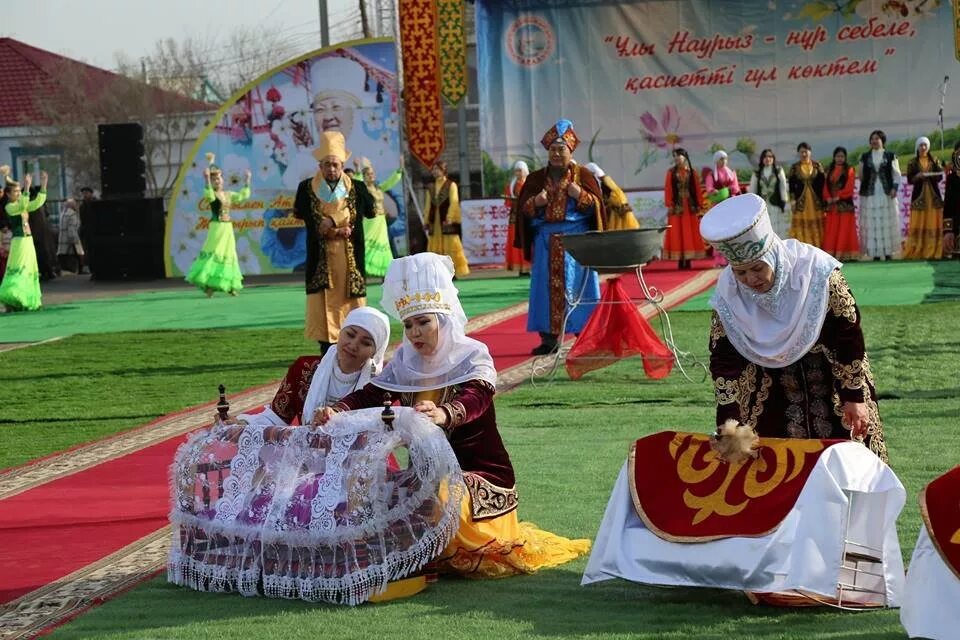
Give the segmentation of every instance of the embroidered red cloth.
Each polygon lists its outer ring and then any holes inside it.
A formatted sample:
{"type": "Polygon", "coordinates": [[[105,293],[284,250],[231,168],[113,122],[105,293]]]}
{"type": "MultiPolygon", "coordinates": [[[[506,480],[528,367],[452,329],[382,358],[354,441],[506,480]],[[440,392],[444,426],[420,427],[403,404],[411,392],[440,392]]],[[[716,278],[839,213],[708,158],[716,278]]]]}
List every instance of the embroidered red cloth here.
{"type": "Polygon", "coordinates": [[[660,538],[674,542],[703,542],[730,537],[760,537],[775,530],[793,507],[809,475],[824,450],[843,440],[760,438],[759,457],[740,464],[728,464],[720,461],[710,447],[710,438],[705,434],[665,431],[641,438],[632,445],[629,458],[631,495],[638,515],[647,527],[660,538]]]}
{"type": "Polygon", "coordinates": [[[641,355],[645,372],[650,378],[659,379],[667,376],[672,369],[674,361],[673,353],[660,339],[625,291],[620,277],[614,277],[605,283],[601,296],[601,303],[596,306],[566,359],[566,369],[571,379],[576,380],[588,372],[610,365],[619,359],[641,355]]]}
{"type": "Polygon", "coordinates": [[[437,6],[435,0],[400,0],[398,10],[404,81],[404,98],[408,145],[412,155],[428,168],[440,157],[445,145],[445,132],[440,94],[440,68],[437,32],[437,6]]]}
{"type": "Polygon", "coordinates": [[[928,484],[921,492],[919,498],[921,514],[930,537],[945,563],[950,567],[956,576],[960,579],[960,466],[957,466],[928,484]]]}

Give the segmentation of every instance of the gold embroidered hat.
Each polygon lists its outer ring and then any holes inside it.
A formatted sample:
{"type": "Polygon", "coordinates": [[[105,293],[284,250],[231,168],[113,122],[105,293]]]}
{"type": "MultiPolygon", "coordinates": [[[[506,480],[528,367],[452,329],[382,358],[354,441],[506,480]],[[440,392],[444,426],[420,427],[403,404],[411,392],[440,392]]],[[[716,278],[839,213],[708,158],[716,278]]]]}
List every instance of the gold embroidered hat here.
{"type": "Polygon", "coordinates": [[[412,316],[430,313],[435,313],[460,317],[463,313],[459,302],[458,291],[453,284],[454,266],[450,257],[433,253],[425,252],[410,256],[394,259],[389,266],[383,284],[383,293],[381,305],[388,314],[401,321],[412,316]]]}
{"type": "Polygon", "coordinates": [[[344,135],[338,131],[325,131],[320,134],[320,146],[313,151],[313,156],[319,161],[332,156],[337,158],[344,164],[351,154],[346,148],[344,135]]]}
{"type": "Polygon", "coordinates": [[[731,265],[738,266],[759,260],[771,250],[779,240],[772,227],[765,201],[755,194],[744,194],[729,198],[715,205],[700,221],[700,233],[704,240],[721,252],[731,265]]]}
{"type": "Polygon", "coordinates": [[[559,140],[566,144],[572,153],[576,148],[580,141],[573,128],[572,121],[565,119],[561,119],[556,122],[544,135],[541,140],[541,143],[544,148],[549,150],[550,146],[555,142],[559,140]]]}

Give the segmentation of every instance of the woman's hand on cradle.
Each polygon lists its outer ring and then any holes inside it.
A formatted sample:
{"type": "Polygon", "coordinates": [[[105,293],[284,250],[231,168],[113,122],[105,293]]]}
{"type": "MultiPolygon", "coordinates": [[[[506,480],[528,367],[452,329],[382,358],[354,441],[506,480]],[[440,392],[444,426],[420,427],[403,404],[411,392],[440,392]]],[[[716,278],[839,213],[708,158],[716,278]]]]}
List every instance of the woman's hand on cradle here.
{"type": "Polygon", "coordinates": [[[868,430],[869,416],[865,403],[845,402],[843,405],[843,415],[841,420],[844,427],[851,430],[853,438],[858,439],[862,439],[866,437],[868,430]]]}
{"type": "Polygon", "coordinates": [[[547,205],[548,201],[548,195],[546,189],[544,189],[535,196],[534,201],[534,205],[537,207],[542,207],[547,205]]]}
{"type": "Polygon", "coordinates": [[[331,407],[320,407],[315,410],[312,420],[310,422],[311,425],[321,426],[326,424],[336,413],[331,407]]]}
{"type": "Polygon", "coordinates": [[[441,427],[445,426],[448,420],[446,411],[441,408],[437,407],[435,403],[431,401],[420,401],[414,407],[414,409],[430,418],[433,423],[441,427]]]}

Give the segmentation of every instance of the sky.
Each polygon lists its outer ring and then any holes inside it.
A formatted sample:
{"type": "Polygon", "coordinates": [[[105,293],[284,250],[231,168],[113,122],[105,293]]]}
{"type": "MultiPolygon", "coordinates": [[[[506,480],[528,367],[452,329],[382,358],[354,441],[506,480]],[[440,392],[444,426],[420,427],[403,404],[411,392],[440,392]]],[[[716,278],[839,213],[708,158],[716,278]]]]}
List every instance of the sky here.
{"type": "MultiPolygon", "coordinates": [[[[319,0],[36,0],[15,11],[5,12],[0,22],[0,37],[11,37],[31,45],[108,69],[116,68],[116,52],[122,52],[128,59],[136,60],[152,51],[157,41],[168,38],[180,40],[187,36],[199,36],[208,32],[218,40],[225,39],[238,28],[261,28],[279,32],[306,52],[320,46],[319,23],[319,0]]],[[[329,0],[328,7],[332,44],[342,40],[336,34],[357,24],[359,14],[355,0],[329,0]]]]}

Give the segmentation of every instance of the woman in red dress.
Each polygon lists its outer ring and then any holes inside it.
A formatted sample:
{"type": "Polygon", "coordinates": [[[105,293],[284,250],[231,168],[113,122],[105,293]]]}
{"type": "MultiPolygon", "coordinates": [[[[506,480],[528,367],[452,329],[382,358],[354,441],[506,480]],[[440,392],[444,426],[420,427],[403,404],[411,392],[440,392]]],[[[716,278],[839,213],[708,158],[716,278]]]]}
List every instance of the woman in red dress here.
{"type": "Polygon", "coordinates": [[[662,257],[666,260],[678,260],[679,269],[690,269],[692,260],[706,257],[706,249],[699,232],[699,217],[705,209],[703,193],[698,175],[692,168],[688,154],[684,148],[677,148],[673,150],[674,166],[667,171],[665,179],[665,202],[667,209],[667,223],[671,227],[667,229],[662,257]]]}
{"type": "Polygon", "coordinates": [[[860,254],[859,240],[857,232],[853,199],[855,178],[855,169],[847,163],[847,150],[841,146],[834,149],[833,160],[827,170],[822,195],[826,210],[822,250],[843,261],[857,260],[860,254]]]}
{"type": "Polygon", "coordinates": [[[524,258],[522,249],[514,246],[517,217],[515,207],[520,192],[530,171],[525,161],[516,161],[513,167],[513,177],[504,189],[505,205],[510,211],[509,221],[506,244],[506,269],[511,271],[516,268],[521,276],[529,275],[530,263],[524,258]]]}

